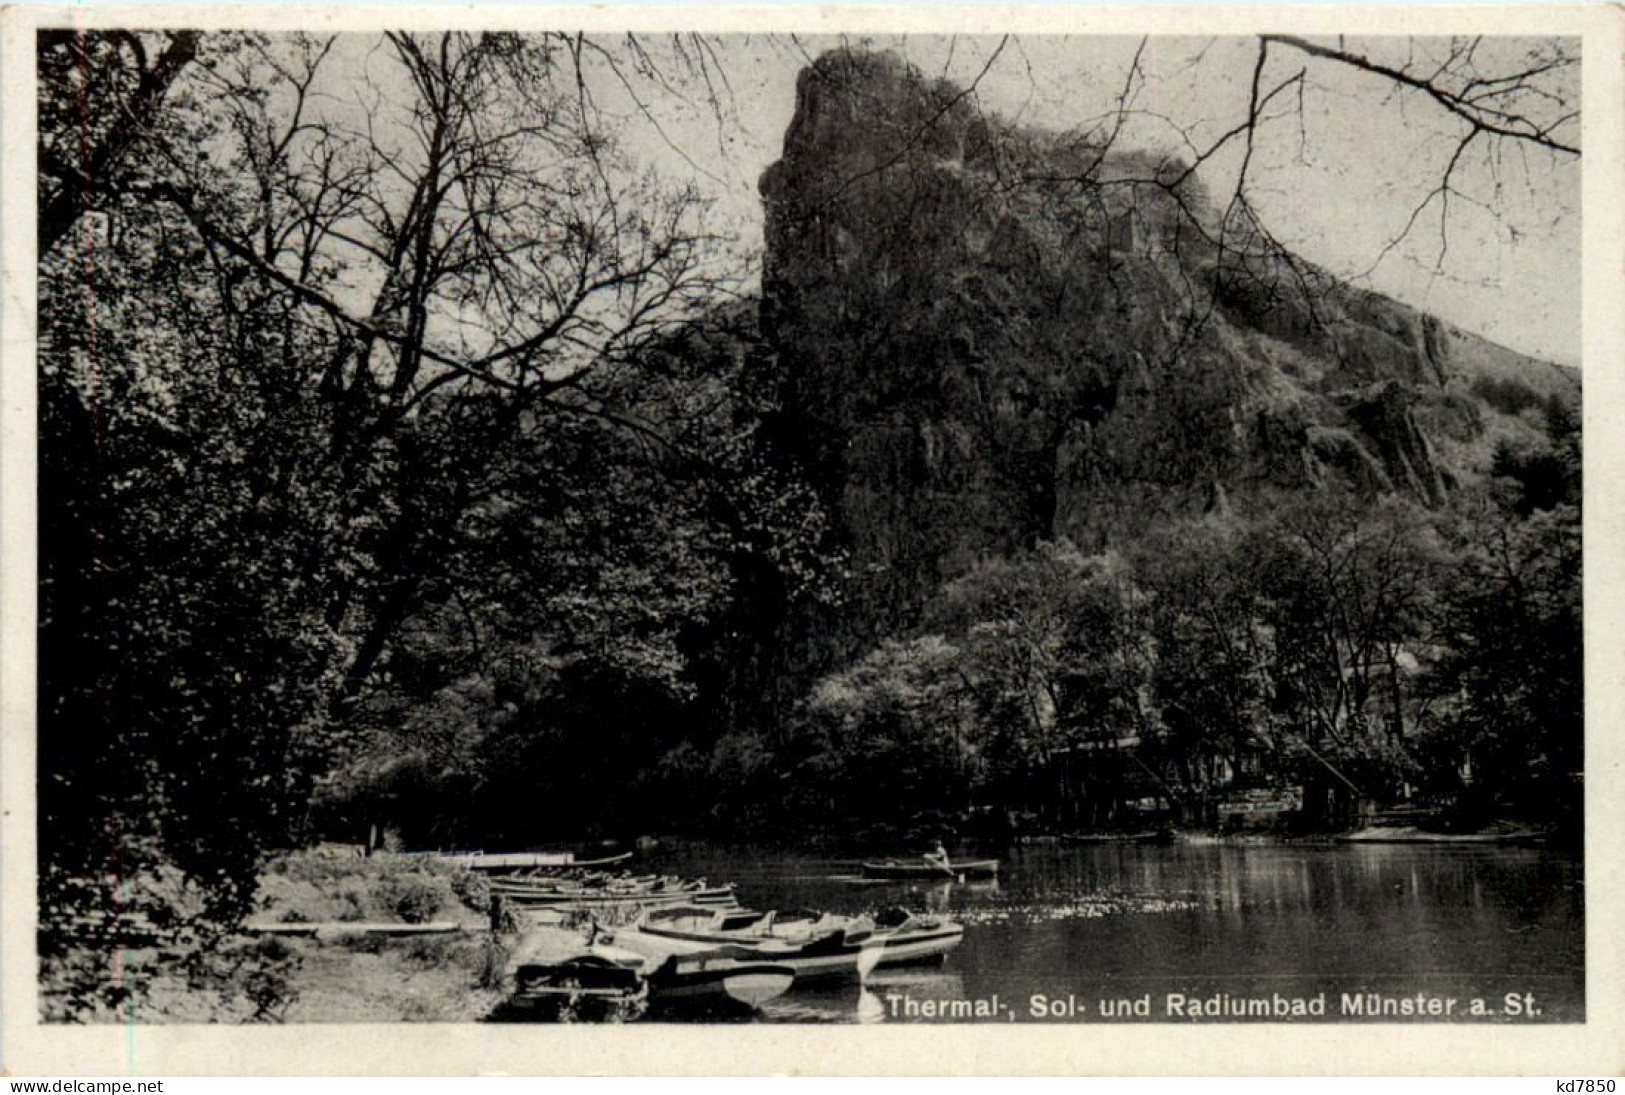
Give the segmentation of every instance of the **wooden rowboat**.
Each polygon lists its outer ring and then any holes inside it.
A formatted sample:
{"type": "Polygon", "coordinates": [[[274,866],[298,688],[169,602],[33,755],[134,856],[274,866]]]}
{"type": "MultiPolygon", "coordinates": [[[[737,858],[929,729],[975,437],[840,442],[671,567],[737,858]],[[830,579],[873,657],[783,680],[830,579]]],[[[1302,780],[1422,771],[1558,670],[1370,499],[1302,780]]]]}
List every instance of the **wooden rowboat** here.
{"type": "Polygon", "coordinates": [[[885,947],[878,966],[892,966],[941,961],[962,942],[964,934],[963,924],[939,916],[915,914],[905,909],[897,908],[883,911],[875,917],[876,927],[875,934],[884,941],[885,947]]]}
{"type": "Polygon", "coordinates": [[[653,1004],[757,1007],[787,991],[795,980],[795,971],[740,948],[714,948],[692,953],[685,949],[641,946],[634,950],[594,931],[584,939],[579,933],[550,928],[536,928],[520,941],[512,967],[513,1003],[522,1006],[642,1005],[645,1001],[653,1004]]]}
{"type": "Polygon", "coordinates": [[[635,875],[625,871],[614,873],[601,871],[557,872],[503,872],[487,876],[492,885],[547,887],[603,887],[610,886],[627,887],[686,881],[678,876],[649,874],[635,875]]]}
{"type": "Polygon", "coordinates": [[[444,856],[439,857],[440,861],[450,866],[476,871],[511,871],[525,869],[573,870],[587,868],[599,868],[623,863],[633,858],[631,851],[612,856],[592,859],[579,859],[569,852],[473,854],[444,856]]]}
{"type": "Polygon", "coordinates": [[[872,920],[828,915],[774,914],[751,910],[687,907],[650,909],[631,928],[616,935],[619,945],[631,948],[658,946],[680,952],[698,953],[722,947],[747,953],[762,961],[792,969],[798,980],[864,978],[883,957],[885,942],[875,934],[872,920]]]}
{"type": "Polygon", "coordinates": [[[922,860],[891,860],[863,863],[863,876],[870,879],[935,880],[945,881],[995,877],[999,870],[999,861],[995,859],[965,860],[953,862],[946,866],[926,863],[922,860]]]}
{"type": "Polygon", "coordinates": [[[1174,842],[1176,838],[1174,832],[1169,829],[1159,829],[1131,832],[1084,832],[1063,834],[1060,839],[1063,843],[1079,845],[1118,844],[1165,844],[1174,842]]]}
{"type": "Polygon", "coordinates": [[[649,994],[649,984],[639,964],[629,965],[602,953],[584,953],[560,962],[546,965],[533,964],[522,967],[516,975],[513,1003],[527,1006],[550,1005],[560,1008],[588,1004],[634,1007],[645,1002],[649,994]]]}
{"type": "Polygon", "coordinates": [[[796,979],[795,969],[744,950],[721,948],[715,951],[670,955],[648,975],[654,1001],[660,1004],[736,1005],[753,1010],[788,991],[796,979]]]}
{"type": "Polygon", "coordinates": [[[647,907],[677,905],[698,905],[710,907],[732,907],[738,905],[733,886],[635,891],[567,890],[516,890],[502,889],[492,891],[516,905],[570,908],[629,907],[647,907]]]}

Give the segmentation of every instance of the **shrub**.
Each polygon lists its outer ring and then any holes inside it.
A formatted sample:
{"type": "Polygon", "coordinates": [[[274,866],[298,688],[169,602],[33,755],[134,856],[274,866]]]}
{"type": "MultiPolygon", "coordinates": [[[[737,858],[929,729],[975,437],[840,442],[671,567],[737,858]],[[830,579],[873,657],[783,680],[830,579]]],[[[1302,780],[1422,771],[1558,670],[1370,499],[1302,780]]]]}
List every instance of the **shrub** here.
{"type": "Polygon", "coordinates": [[[1532,407],[1542,404],[1542,397],[1526,385],[1514,379],[1504,379],[1486,376],[1478,378],[1471,384],[1473,392],[1493,407],[1503,413],[1514,416],[1532,407]]]}
{"type": "Polygon", "coordinates": [[[267,962],[284,963],[293,958],[297,952],[293,944],[277,935],[267,935],[259,938],[253,946],[254,956],[267,962]]]}
{"type": "Polygon", "coordinates": [[[281,1023],[299,996],[295,978],[302,964],[302,955],[296,944],[279,936],[267,934],[245,945],[233,945],[218,953],[216,962],[193,964],[187,986],[193,990],[214,989],[222,1007],[233,1012],[245,1002],[250,1009],[247,1021],[281,1023]]]}
{"type": "Polygon", "coordinates": [[[369,915],[370,896],[368,886],[360,879],[345,879],[339,884],[336,896],[339,906],[335,919],[352,922],[366,920],[369,915]]]}
{"type": "Polygon", "coordinates": [[[405,961],[428,968],[439,968],[452,964],[463,941],[455,936],[426,936],[407,940],[402,950],[402,956],[405,961]]]}
{"type": "Polygon", "coordinates": [[[478,912],[487,912],[491,904],[491,884],[487,878],[473,871],[459,871],[450,878],[451,889],[462,903],[478,912]]]}
{"type": "Polygon", "coordinates": [[[384,878],[380,890],[380,896],[388,907],[402,920],[408,923],[423,923],[431,920],[448,901],[449,889],[444,880],[418,875],[405,875],[384,878]]]}

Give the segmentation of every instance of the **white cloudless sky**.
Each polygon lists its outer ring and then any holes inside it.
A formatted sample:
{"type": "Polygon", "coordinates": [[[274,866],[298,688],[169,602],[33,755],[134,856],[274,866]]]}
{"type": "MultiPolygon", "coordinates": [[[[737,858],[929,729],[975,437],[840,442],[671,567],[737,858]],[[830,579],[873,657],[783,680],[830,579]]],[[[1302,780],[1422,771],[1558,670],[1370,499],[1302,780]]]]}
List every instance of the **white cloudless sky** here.
{"type": "MultiPolygon", "coordinates": [[[[1506,142],[1490,157],[1491,142],[1477,141],[1457,166],[1446,220],[1436,200],[1406,230],[1415,210],[1439,183],[1464,131],[1460,123],[1420,93],[1398,90],[1390,80],[1276,47],[1261,77],[1265,89],[1304,68],[1303,94],[1282,95],[1257,132],[1248,178],[1249,198],[1277,239],[1332,273],[1407,303],[1520,352],[1572,365],[1581,364],[1580,160],[1506,142]]],[[[621,59],[619,77],[600,63],[588,73],[594,101],[634,163],[673,185],[691,182],[713,203],[710,227],[735,237],[747,254],[760,249],[763,219],[757,180],[778,157],[794,111],[797,74],[822,51],[842,46],[892,51],[927,73],[974,89],[978,107],[1022,124],[1063,131],[1085,131],[1115,111],[1137,52],[1142,70],[1117,147],[1185,152],[1206,148],[1246,116],[1259,39],[1251,37],[1152,37],[1070,35],[882,35],[862,37],[719,34],[704,38],[705,78],[695,66],[698,46],[690,36],[640,35],[654,70],[631,63],[623,37],[599,33],[592,37],[621,59]]],[[[389,111],[389,88],[403,77],[375,35],[344,36],[324,74],[332,110],[389,111]],[[362,108],[358,101],[381,92],[386,101],[362,108]]],[[[1443,56],[1448,39],[1350,39],[1345,47],[1398,66],[1443,56]]],[[[1485,39],[1478,56],[1485,71],[1516,71],[1540,39],[1485,39]]],[[[1237,139],[1203,165],[1200,177],[1221,201],[1233,185],[1243,146],[1237,139]]],[[[1579,73],[1571,69],[1563,93],[1577,103],[1579,73]]]]}

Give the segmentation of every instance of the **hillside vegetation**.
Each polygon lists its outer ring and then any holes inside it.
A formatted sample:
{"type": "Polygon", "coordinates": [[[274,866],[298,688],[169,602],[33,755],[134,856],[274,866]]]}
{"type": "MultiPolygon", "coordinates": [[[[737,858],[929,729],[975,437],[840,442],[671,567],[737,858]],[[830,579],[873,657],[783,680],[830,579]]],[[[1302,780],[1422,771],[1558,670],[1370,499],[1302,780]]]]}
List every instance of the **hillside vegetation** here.
{"type": "Polygon", "coordinates": [[[115,1007],[160,970],[204,977],[243,918],[262,906],[266,857],[319,840],[492,850],[661,833],[893,841],[923,828],[966,835],[1131,825],[1145,807],[1181,825],[1210,826],[1228,795],[1300,788],[1313,826],[1349,825],[1361,804],[1429,804],[1463,827],[1510,814],[1558,824],[1577,820],[1582,762],[1579,378],[1333,278],[1280,247],[1252,215],[1219,206],[1179,158],[1014,127],[889,55],[834,51],[807,66],[781,158],[761,179],[766,245],[759,296],[720,272],[698,194],[636,171],[566,78],[570,37],[385,35],[375,54],[403,90],[364,135],[320,88],[331,41],[167,32],[41,38],[39,805],[42,959],[66,973],[59,1012],[115,1007]]]}

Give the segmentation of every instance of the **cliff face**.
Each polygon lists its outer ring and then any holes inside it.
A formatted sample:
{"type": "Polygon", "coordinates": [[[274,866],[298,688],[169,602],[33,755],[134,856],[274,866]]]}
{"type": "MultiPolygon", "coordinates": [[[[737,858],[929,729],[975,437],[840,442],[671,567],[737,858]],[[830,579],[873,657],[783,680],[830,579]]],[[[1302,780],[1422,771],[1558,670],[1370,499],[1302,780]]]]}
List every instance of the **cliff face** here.
{"type": "Polygon", "coordinates": [[[1184,164],[1152,155],[1105,152],[1069,137],[1021,130],[980,112],[960,88],[928,79],[890,55],[832,52],[803,72],[782,158],[762,176],[767,246],[762,333],[777,353],[786,411],[781,435],[817,479],[852,552],[859,629],[884,633],[908,622],[929,592],[977,559],[1062,535],[1094,548],[1163,518],[1195,515],[1215,506],[1258,507],[1285,493],[1345,483],[1368,495],[1402,493],[1434,505],[1483,470],[1496,440],[1534,428],[1519,412],[1550,396],[1578,400],[1578,374],[1509,352],[1391,300],[1344,286],[1270,246],[1257,228],[1221,220],[1184,164]]]}

